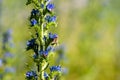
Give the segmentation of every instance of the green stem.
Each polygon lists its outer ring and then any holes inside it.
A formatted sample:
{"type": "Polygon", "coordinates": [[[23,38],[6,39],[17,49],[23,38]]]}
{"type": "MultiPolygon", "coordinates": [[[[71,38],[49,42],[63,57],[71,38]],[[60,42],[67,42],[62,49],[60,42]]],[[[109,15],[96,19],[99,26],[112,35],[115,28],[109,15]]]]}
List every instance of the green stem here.
{"type": "Polygon", "coordinates": [[[40,80],[44,80],[44,71],[41,71],[40,74],[40,80]]]}
{"type": "MultiPolygon", "coordinates": [[[[43,25],[41,25],[41,30],[40,39],[40,43],[41,41],[40,46],[41,50],[45,50],[44,49],[43,36],[44,32],[43,31],[43,25]]],[[[42,67],[43,61],[41,61],[40,66],[40,79],[43,80],[44,80],[44,71],[42,71],[42,67]]]]}
{"type": "MultiPolygon", "coordinates": [[[[44,51],[44,39],[43,41],[44,34],[44,30],[43,21],[44,17],[43,13],[43,9],[39,9],[39,10],[41,14],[40,18],[39,16],[39,22],[38,20],[40,32],[39,30],[38,34],[39,37],[38,38],[40,42],[40,50],[43,51],[44,51]]],[[[41,56],[39,54],[38,58],[41,59],[39,63],[37,65],[37,71],[39,76],[38,80],[45,80],[44,77],[44,70],[42,70],[44,66],[43,67],[43,62],[44,62],[41,56]]],[[[41,5],[42,1],[43,0],[38,0],[38,4],[39,2],[41,5]]]]}
{"type": "MultiPolygon", "coordinates": [[[[43,52],[44,50],[44,39],[43,41],[44,34],[44,30],[43,26],[44,28],[43,23],[43,17],[44,19],[43,14],[43,10],[40,10],[42,14],[41,13],[40,22],[40,48],[43,52]]],[[[40,67],[39,65],[40,69],[40,80],[44,80],[44,71],[42,70],[43,68],[43,59],[40,63],[40,67]]]]}

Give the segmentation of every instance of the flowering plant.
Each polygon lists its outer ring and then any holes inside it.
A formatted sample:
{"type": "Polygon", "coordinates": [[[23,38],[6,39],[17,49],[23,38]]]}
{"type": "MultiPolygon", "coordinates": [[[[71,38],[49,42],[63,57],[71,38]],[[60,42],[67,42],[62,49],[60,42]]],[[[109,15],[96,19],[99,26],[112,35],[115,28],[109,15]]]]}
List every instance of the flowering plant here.
{"type": "Polygon", "coordinates": [[[33,56],[33,60],[36,64],[36,70],[31,70],[26,73],[26,79],[29,80],[54,80],[56,76],[57,74],[57,76],[61,74],[61,66],[57,65],[58,66],[52,66],[50,67],[49,66],[50,55],[52,54],[53,49],[57,43],[58,35],[56,34],[54,34],[50,32],[49,31],[50,28],[53,27],[57,26],[56,19],[57,21],[57,17],[55,15],[54,10],[54,6],[55,8],[54,4],[52,4],[50,0],[28,0],[26,4],[27,5],[31,4],[34,5],[34,9],[32,9],[31,14],[29,19],[30,21],[30,29],[35,30],[32,33],[32,37],[31,39],[27,41],[27,46],[26,50],[33,50],[34,52],[33,56]],[[49,72],[49,73],[48,75],[46,68],[47,70],[48,66],[50,69],[49,72]]]}

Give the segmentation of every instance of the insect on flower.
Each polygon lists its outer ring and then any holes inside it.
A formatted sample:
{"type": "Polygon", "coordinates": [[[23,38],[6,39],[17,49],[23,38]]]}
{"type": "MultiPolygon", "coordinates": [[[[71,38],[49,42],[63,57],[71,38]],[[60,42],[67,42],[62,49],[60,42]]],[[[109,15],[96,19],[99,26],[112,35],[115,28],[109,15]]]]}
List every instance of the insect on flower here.
{"type": "Polygon", "coordinates": [[[53,34],[53,40],[51,44],[53,45],[58,43],[58,35],[57,34],[53,34]]]}

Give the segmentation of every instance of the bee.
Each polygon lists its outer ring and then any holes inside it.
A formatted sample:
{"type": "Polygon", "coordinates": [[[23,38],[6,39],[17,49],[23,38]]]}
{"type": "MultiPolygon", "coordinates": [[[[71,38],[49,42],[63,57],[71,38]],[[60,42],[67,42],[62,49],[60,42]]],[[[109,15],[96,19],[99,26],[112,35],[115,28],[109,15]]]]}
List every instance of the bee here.
{"type": "Polygon", "coordinates": [[[56,44],[57,46],[58,42],[58,37],[57,37],[55,38],[54,38],[51,44],[51,45],[55,45],[56,44]]]}

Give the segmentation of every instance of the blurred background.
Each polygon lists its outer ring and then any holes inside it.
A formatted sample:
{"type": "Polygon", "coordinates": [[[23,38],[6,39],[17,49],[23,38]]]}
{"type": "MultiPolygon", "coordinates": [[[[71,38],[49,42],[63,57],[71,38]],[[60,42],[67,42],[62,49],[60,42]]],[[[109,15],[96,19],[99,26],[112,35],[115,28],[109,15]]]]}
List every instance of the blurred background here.
{"type": "MultiPolygon", "coordinates": [[[[54,32],[58,33],[59,37],[59,45],[63,46],[59,48],[63,50],[64,56],[64,61],[62,61],[63,66],[67,69],[61,80],[120,80],[120,35],[120,0],[53,0],[55,5],[56,5],[55,10],[58,17],[58,26],[57,28],[52,30],[54,32]]],[[[25,47],[26,49],[26,41],[31,38],[30,37],[29,23],[28,18],[30,14],[32,8],[29,4],[29,6],[25,6],[26,0],[0,0],[0,80],[25,80],[25,74],[28,69],[27,65],[32,65],[32,61],[30,58],[30,51],[26,52],[25,47]]],[[[59,53],[59,50],[58,52],[55,53],[59,53]]]]}

